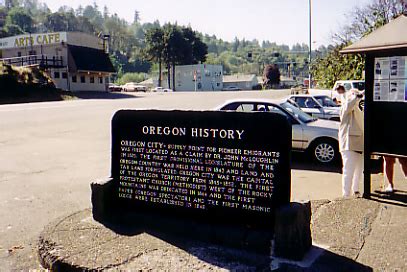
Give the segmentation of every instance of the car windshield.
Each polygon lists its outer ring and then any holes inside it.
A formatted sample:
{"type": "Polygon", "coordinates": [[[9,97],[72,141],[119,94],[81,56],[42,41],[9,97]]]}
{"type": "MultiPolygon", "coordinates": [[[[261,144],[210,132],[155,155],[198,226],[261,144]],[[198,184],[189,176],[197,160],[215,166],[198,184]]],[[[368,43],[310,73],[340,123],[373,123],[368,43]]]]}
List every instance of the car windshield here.
{"type": "Polygon", "coordinates": [[[324,107],[338,107],[340,106],[336,104],[330,97],[326,96],[315,96],[315,97],[320,104],[324,107]]]}
{"type": "Polygon", "coordinates": [[[279,105],[281,106],[290,113],[302,122],[307,123],[309,123],[315,121],[316,119],[296,107],[288,102],[284,102],[279,105]]]}
{"type": "Polygon", "coordinates": [[[356,89],[358,89],[360,91],[364,91],[365,89],[365,82],[354,82],[353,84],[353,88],[356,89]]]}

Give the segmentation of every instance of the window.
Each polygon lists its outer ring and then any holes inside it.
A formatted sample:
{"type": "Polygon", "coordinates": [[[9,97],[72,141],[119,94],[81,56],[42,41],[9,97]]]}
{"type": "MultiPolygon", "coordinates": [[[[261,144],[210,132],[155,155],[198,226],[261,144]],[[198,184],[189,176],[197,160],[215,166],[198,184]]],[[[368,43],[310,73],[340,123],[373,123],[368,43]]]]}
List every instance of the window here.
{"type": "Polygon", "coordinates": [[[60,77],[60,73],[58,72],[54,72],[54,77],[55,79],[59,79],[60,77]]]}
{"type": "Polygon", "coordinates": [[[18,57],[21,57],[22,56],[21,52],[19,52],[17,53],[18,57]]]}
{"type": "Polygon", "coordinates": [[[29,53],[29,55],[36,55],[36,51],[34,50],[30,50],[29,53]]]}
{"type": "Polygon", "coordinates": [[[297,103],[300,108],[320,108],[320,107],[315,101],[312,97],[297,97],[295,98],[294,99],[296,103],[297,103]]]}
{"type": "Polygon", "coordinates": [[[351,89],[352,89],[352,85],[349,83],[345,83],[344,86],[345,90],[348,91],[351,89]]]}
{"type": "Polygon", "coordinates": [[[109,83],[109,77],[105,77],[105,82],[106,84],[109,83]]]}
{"type": "Polygon", "coordinates": [[[86,79],[85,76],[81,76],[80,79],[81,79],[81,83],[86,83],[86,79]]]}
{"type": "Polygon", "coordinates": [[[241,112],[246,112],[255,111],[255,105],[253,104],[240,104],[236,110],[236,111],[241,112]]]}
{"type": "Polygon", "coordinates": [[[364,91],[365,89],[365,82],[357,82],[353,83],[353,88],[358,89],[360,91],[364,91]]]}
{"type": "Polygon", "coordinates": [[[103,77],[99,77],[99,84],[103,84],[103,77]]]}
{"type": "Polygon", "coordinates": [[[75,83],[77,82],[77,76],[72,76],[72,82],[75,83]]]}
{"type": "Polygon", "coordinates": [[[92,75],[90,78],[90,83],[95,83],[95,79],[92,75]]]}
{"type": "Polygon", "coordinates": [[[63,71],[62,76],[63,79],[67,79],[67,74],[68,73],[64,72],[63,71]]]}

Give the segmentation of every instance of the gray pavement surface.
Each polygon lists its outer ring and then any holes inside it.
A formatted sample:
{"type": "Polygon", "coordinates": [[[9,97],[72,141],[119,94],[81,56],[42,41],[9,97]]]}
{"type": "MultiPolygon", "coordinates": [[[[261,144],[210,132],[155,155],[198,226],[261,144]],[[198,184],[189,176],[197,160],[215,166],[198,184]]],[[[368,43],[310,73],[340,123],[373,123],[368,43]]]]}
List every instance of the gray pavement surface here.
{"type": "MultiPolygon", "coordinates": [[[[90,181],[110,175],[110,122],[113,115],[118,109],[210,109],[222,103],[227,99],[238,97],[256,97],[279,98],[287,95],[289,91],[268,91],[264,92],[177,93],[153,94],[114,94],[113,97],[104,95],[90,96],[85,93],[81,99],[72,101],[9,105],[0,105],[0,271],[39,269],[36,250],[38,237],[44,227],[58,218],[69,216],[73,213],[90,207],[90,181]]],[[[377,211],[382,221],[374,221],[372,226],[383,229],[379,240],[364,243],[364,246],[378,249],[375,267],[381,267],[381,260],[406,260],[405,256],[390,253],[407,252],[405,244],[393,243],[386,247],[380,243],[380,239],[399,241],[397,236],[390,238],[393,233],[402,234],[407,202],[405,181],[399,178],[400,190],[391,197],[379,194],[377,199],[382,202],[377,211]]],[[[338,169],[317,169],[310,165],[306,161],[298,163],[292,172],[292,199],[297,200],[335,199],[340,196],[340,174],[338,169]]],[[[362,251],[358,256],[361,260],[370,259],[362,251]]],[[[374,186],[378,187],[380,176],[376,176],[374,186]]],[[[390,261],[389,267],[394,267],[390,261]]]]}
{"type": "Polygon", "coordinates": [[[160,233],[138,231],[130,235],[122,235],[93,220],[91,210],[85,210],[53,222],[42,232],[39,244],[39,251],[45,267],[61,271],[69,271],[75,269],[86,270],[131,271],[267,271],[274,269],[278,271],[402,271],[406,268],[407,255],[405,242],[406,232],[402,230],[406,222],[407,211],[394,205],[384,205],[377,201],[353,198],[355,199],[340,199],[332,201],[316,201],[312,202],[313,210],[312,227],[314,246],[310,253],[319,252],[316,257],[306,256],[305,259],[313,259],[306,264],[289,262],[264,255],[258,255],[245,251],[183,239],[179,237],[173,237],[160,233]],[[396,214],[397,220],[392,220],[383,215],[384,210],[390,214],[396,214]],[[396,250],[394,256],[387,257],[389,250],[396,250]]]}

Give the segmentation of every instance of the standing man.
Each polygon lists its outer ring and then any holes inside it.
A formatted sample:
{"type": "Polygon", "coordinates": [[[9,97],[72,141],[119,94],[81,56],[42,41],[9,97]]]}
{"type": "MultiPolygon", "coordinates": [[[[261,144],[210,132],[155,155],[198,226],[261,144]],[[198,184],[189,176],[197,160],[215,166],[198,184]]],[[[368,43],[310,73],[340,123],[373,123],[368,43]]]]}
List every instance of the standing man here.
{"type": "Polygon", "coordinates": [[[342,193],[343,197],[350,197],[351,193],[356,196],[360,196],[359,189],[359,183],[361,180],[363,172],[363,155],[362,155],[364,147],[364,116],[363,111],[359,104],[363,97],[363,95],[356,91],[352,91],[346,92],[343,85],[339,85],[336,90],[341,96],[340,124],[338,136],[339,140],[339,148],[342,158],[343,163],[342,186],[342,193]]]}

